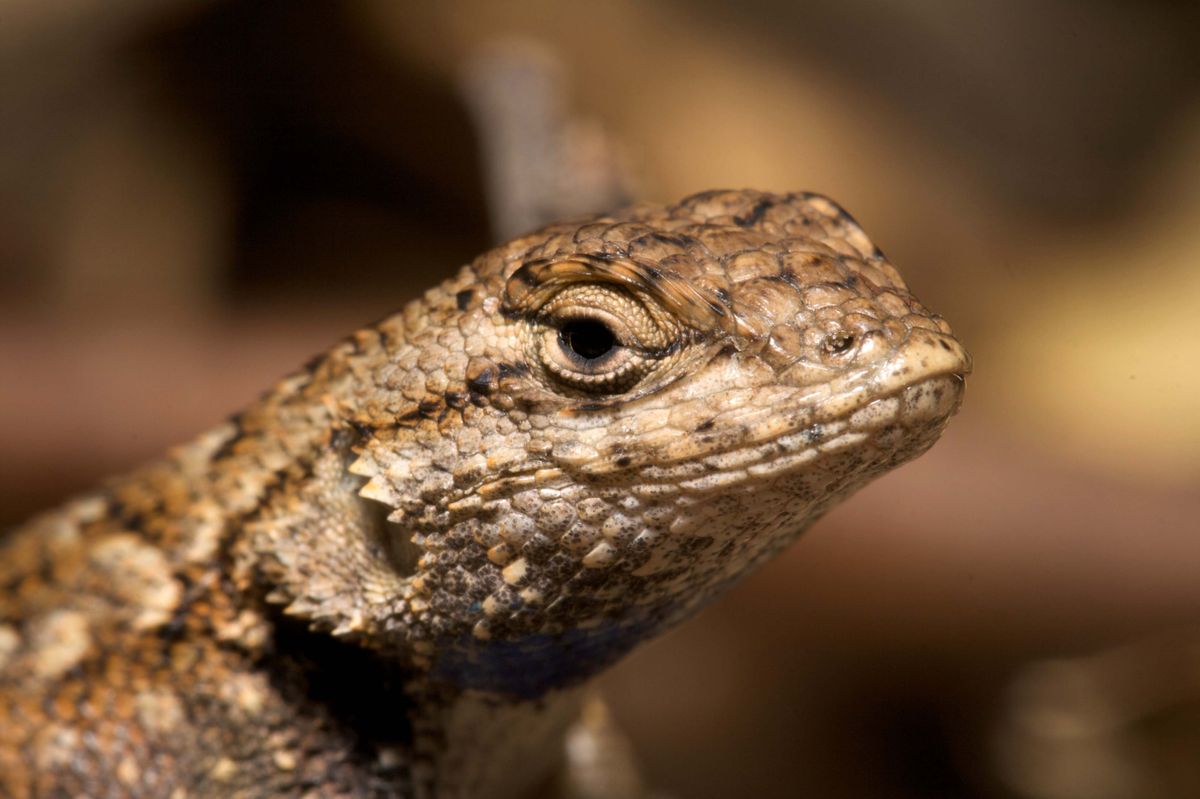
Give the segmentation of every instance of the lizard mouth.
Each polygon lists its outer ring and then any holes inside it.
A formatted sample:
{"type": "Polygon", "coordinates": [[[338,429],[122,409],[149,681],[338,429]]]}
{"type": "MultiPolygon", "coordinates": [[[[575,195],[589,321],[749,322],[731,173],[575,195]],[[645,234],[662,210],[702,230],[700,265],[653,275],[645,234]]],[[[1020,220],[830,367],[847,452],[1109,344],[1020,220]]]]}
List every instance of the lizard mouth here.
{"type": "Polygon", "coordinates": [[[865,446],[877,454],[899,462],[919,455],[935,442],[941,431],[961,404],[965,386],[965,376],[959,372],[928,377],[907,385],[888,395],[869,401],[847,416],[816,424],[809,431],[811,441],[805,451],[812,457],[823,454],[830,455],[859,446],[865,446]]]}

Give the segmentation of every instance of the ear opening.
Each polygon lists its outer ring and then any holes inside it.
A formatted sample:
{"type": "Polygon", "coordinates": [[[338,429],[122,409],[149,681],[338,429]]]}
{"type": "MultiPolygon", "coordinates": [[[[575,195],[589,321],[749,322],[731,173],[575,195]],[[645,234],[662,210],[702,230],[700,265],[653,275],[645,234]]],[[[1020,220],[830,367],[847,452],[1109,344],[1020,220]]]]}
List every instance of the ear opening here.
{"type": "Polygon", "coordinates": [[[373,545],[399,577],[409,577],[416,573],[419,559],[424,551],[414,540],[414,532],[388,518],[396,509],[384,501],[364,494],[364,488],[370,480],[352,471],[350,466],[357,461],[366,437],[362,432],[350,429],[337,433],[334,444],[341,458],[343,479],[347,490],[358,513],[358,521],[368,541],[373,545]]]}
{"type": "MultiPolygon", "coordinates": [[[[356,488],[354,496],[361,513],[360,519],[368,537],[384,555],[388,563],[399,577],[409,577],[416,573],[419,559],[424,551],[414,540],[414,534],[400,524],[387,520],[392,510],[382,502],[361,496],[356,488]]],[[[361,478],[356,478],[357,488],[361,488],[364,482],[361,478]]]]}

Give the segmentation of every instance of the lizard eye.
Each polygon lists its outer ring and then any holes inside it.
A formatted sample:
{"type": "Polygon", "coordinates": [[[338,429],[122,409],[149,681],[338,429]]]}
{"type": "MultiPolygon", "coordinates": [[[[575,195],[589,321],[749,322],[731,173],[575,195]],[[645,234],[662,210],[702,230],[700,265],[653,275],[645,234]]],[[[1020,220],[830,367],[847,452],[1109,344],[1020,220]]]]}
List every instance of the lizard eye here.
{"type": "Polygon", "coordinates": [[[590,365],[614,352],[619,345],[613,331],[602,321],[584,318],[567,320],[559,329],[559,345],[578,358],[581,365],[590,365]]]}
{"type": "Polygon", "coordinates": [[[541,308],[538,317],[538,359],[550,377],[560,384],[592,394],[615,394],[627,391],[639,382],[670,349],[671,337],[653,312],[620,288],[591,284],[572,286],[562,291],[541,308]]]}

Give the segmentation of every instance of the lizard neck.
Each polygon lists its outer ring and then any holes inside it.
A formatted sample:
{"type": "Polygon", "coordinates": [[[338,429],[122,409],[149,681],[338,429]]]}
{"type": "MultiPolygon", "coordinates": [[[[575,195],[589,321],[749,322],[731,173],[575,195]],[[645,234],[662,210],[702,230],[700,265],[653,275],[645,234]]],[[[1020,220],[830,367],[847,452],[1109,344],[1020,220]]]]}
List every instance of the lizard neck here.
{"type": "Polygon", "coordinates": [[[586,687],[576,687],[548,692],[537,700],[511,700],[488,693],[466,690],[447,701],[432,701],[419,707],[414,722],[415,744],[413,772],[417,797],[426,793],[440,797],[487,796],[501,798],[526,796],[553,777],[565,754],[563,744],[568,727],[578,718],[586,687]]]}

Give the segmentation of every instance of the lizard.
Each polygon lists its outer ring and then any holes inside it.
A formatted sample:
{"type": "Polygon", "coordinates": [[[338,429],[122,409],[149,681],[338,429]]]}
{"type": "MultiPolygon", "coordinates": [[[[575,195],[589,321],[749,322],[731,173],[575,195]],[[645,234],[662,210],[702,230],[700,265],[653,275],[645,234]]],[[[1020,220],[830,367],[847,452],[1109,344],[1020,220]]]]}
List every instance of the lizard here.
{"type": "Polygon", "coordinates": [[[347,337],[226,422],[151,463],[35,518],[0,542],[0,796],[260,797],[277,796],[520,797],[542,785],[563,762],[563,742],[592,678],[633,648],[690,616],[787,545],[830,507],[875,477],[929,449],[960,405],[971,359],[943,319],[927,311],[849,213],[821,194],[722,190],[696,194],[670,205],[645,204],[539,229],[484,254],[398,312],[347,337]]]}

